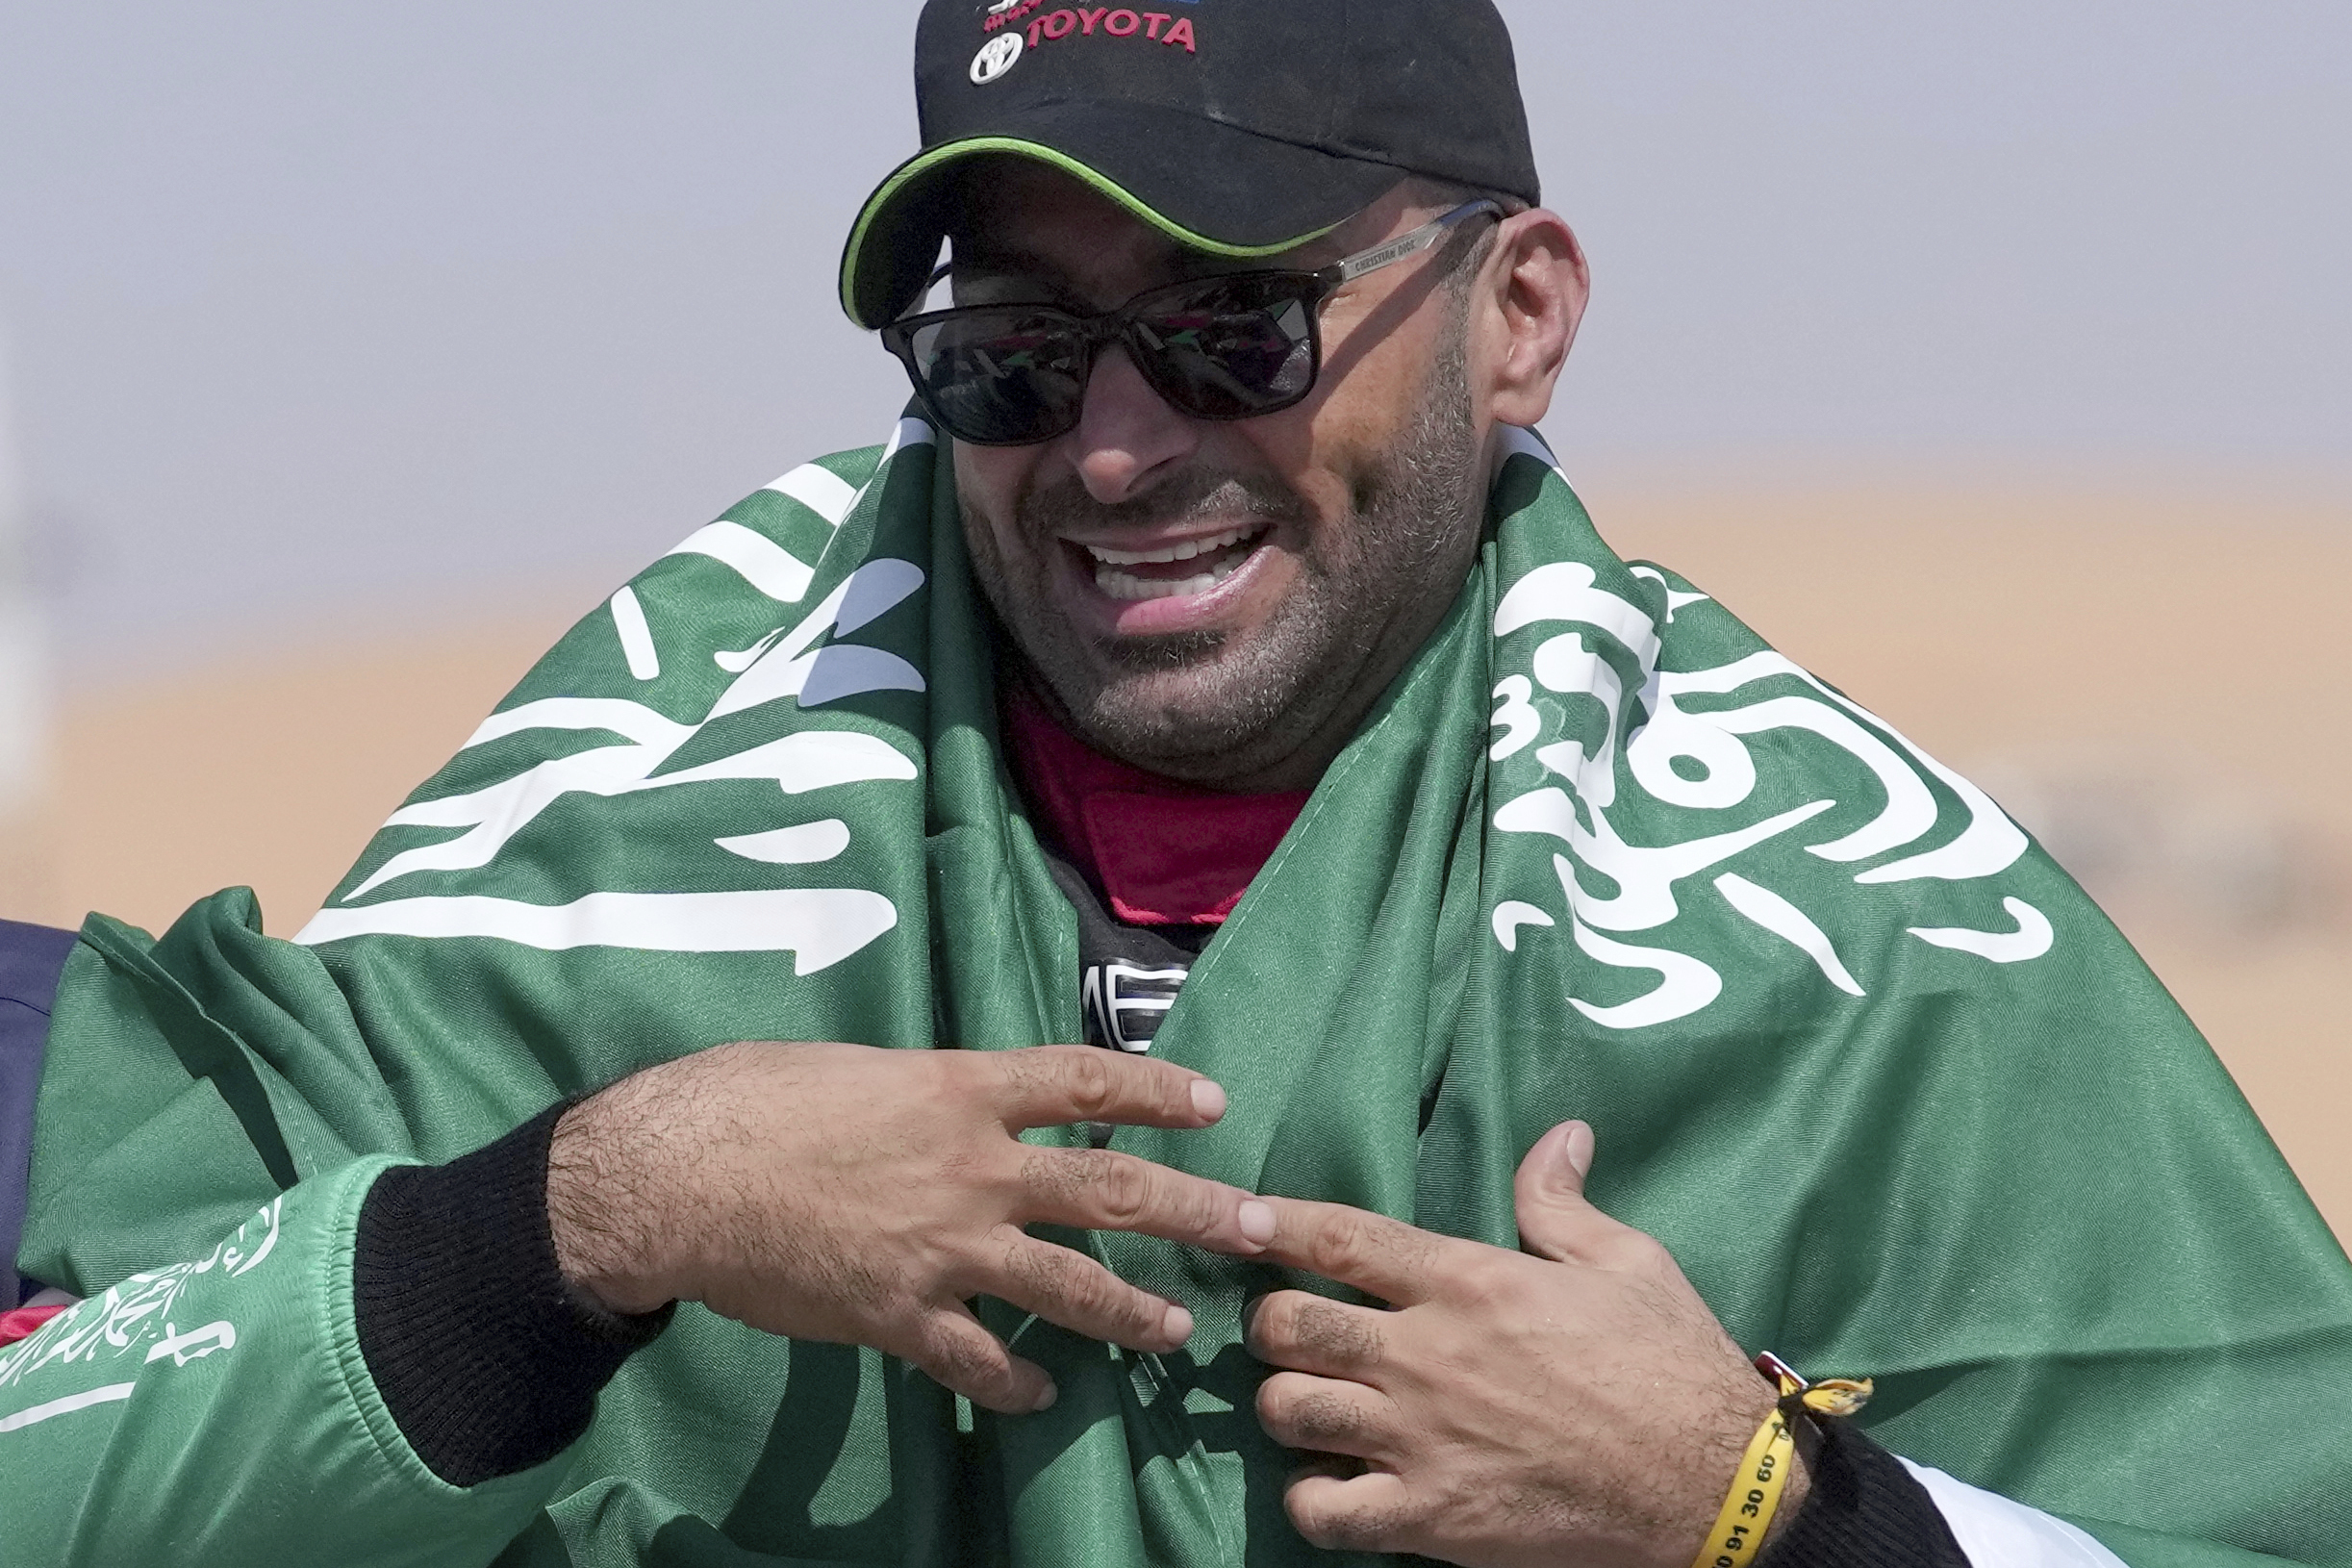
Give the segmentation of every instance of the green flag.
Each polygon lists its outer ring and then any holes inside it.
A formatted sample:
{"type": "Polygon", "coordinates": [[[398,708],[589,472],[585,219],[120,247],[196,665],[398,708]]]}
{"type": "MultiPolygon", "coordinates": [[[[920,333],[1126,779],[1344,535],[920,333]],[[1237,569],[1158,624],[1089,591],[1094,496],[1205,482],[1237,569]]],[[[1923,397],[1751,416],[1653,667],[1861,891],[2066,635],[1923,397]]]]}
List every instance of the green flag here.
{"type": "MultiPolygon", "coordinates": [[[[1874,1437],[1972,1483],[2079,1521],[2134,1564],[2352,1560],[2352,1271],[2211,1052],[2110,923],[1987,797],[1783,657],[1680,576],[1613,555],[1533,437],[1521,437],[1497,480],[1481,553],[1449,616],[1338,760],[1185,985],[1151,1049],[1226,1084],[1232,1110],[1209,1131],[1121,1130],[1118,1148],[1252,1190],[1350,1202],[1453,1234],[1513,1246],[1512,1170],[1541,1130],[1573,1115],[1598,1129],[1597,1204],[1662,1240],[1734,1337],[1813,1373],[1875,1377],[1874,1437]]],[[[947,454],[910,418],[889,444],[798,468],[692,537],[577,625],[386,828],[294,944],[264,939],[243,895],[211,899],[160,940],[94,920],[62,996],[40,1115],[27,1272],[89,1292],[215,1247],[279,1192],[330,1283],[355,1161],[452,1158],[568,1095],[716,1043],[764,1038],[994,1050],[1079,1038],[1075,920],[1048,873],[998,750],[995,650],[967,568],[947,454]]],[[[1258,1430],[1239,1312],[1270,1287],[1334,1287],[1142,1237],[1062,1238],[1197,1311],[1186,1353],[1130,1355],[998,1309],[989,1319],[1062,1388],[1046,1413],[995,1418],[873,1353],[773,1340],[693,1306],[620,1373],[576,1451],[468,1514],[410,1477],[363,1388],[298,1460],[422,1542],[515,1536],[514,1563],[1320,1564],[1281,1516],[1287,1456],[1258,1430]]],[[[100,1452],[136,1453],[139,1428],[269,1444],[229,1395],[260,1328],[191,1376],[49,1422],[39,1460],[0,1443],[0,1466],[67,1488],[100,1452]]],[[[126,1385],[105,1356],[58,1357],[70,1319],[0,1363],[0,1396],[126,1385]]],[[[290,1360],[341,1355],[330,1288],[319,1328],[262,1311],[290,1360]]],[[[178,1322],[232,1287],[205,1276],[178,1322]]],[[[190,1459],[183,1481],[247,1495],[190,1459]]]]}

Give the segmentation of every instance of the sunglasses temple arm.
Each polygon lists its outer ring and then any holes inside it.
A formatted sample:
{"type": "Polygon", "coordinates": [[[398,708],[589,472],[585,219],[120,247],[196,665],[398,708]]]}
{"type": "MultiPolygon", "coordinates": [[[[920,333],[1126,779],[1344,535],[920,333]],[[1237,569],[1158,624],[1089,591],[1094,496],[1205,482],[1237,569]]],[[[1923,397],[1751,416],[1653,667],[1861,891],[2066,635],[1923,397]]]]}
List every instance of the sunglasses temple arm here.
{"type": "Polygon", "coordinates": [[[953,270],[953,262],[948,262],[941,265],[929,275],[912,301],[900,315],[905,316],[920,314],[923,307],[938,285],[948,278],[953,270]]]}
{"type": "Polygon", "coordinates": [[[1481,199],[1462,205],[1419,227],[1375,248],[1346,258],[1320,270],[1317,275],[1335,287],[1411,257],[1442,241],[1461,223],[1484,212],[1501,215],[1501,208],[1492,201],[1481,199]]]}

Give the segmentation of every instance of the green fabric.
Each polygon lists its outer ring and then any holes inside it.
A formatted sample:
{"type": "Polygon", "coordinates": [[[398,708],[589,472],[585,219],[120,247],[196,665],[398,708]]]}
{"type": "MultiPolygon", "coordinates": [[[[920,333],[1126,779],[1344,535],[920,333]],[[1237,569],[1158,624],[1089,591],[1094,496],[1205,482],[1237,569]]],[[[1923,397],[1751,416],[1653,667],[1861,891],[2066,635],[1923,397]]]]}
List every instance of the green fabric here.
{"type": "MultiPolygon", "coordinates": [[[[1664,1241],[1738,1341],[1813,1371],[1876,1377],[1868,1427],[1897,1452],[2107,1535],[2137,1568],[2277,1558],[2352,1565],[2352,1270],[2209,1050],[2114,929],[1995,806],[1668,572],[1618,560],[1530,437],[1499,475],[1486,543],[1449,617],[1333,768],[1184,988],[1152,1049],[1224,1082],[1233,1109],[1207,1132],[1121,1131],[1120,1148],[1252,1189],[1353,1202],[1454,1234],[1512,1245],[1511,1172],[1543,1128],[1575,1115],[1598,1128],[1597,1203],[1664,1241]]],[[[242,893],[201,903],[160,941],[94,918],[61,995],[40,1109],[25,1272],[88,1291],[207,1248],[279,1189],[327,1213],[368,1155],[445,1160],[574,1091],[739,1037],[1001,1049],[1078,1037],[1075,919],[1050,880],[998,755],[993,662],[941,452],[911,419],[888,447],[831,458],[750,497],[579,624],[390,824],[296,943],[265,939],[242,893]]],[[[528,1478],[544,1517],[375,1478],[424,1537],[515,1563],[1320,1564],[1279,1512],[1287,1457],[1258,1431],[1237,1314],[1281,1274],[1146,1239],[1066,1237],[1197,1310],[1188,1354],[1135,1356],[992,1312],[1063,1389],[1048,1413],[991,1418],[875,1353],[771,1340],[691,1306],[620,1374],[569,1461],[528,1478]]],[[[60,1509],[107,1486],[105,1468],[153,1451],[223,1518],[270,1510],[249,1455],[274,1452],[286,1398],[253,1395],[230,1352],[210,1382],[143,1368],[136,1397],[0,1437],[0,1471],[60,1509]]],[[[273,1471],[276,1486],[415,1462],[351,1402],[273,1471]]],[[[306,1517],[246,1561],[407,1561],[374,1511],[346,1533],[306,1517]]],[[[149,1499],[110,1523],[122,1540],[165,1540],[165,1503],[149,1499]]],[[[328,1227],[288,1277],[331,1277],[348,1242],[328,1227]]],[[[349,1358],[332,1310],[282,1353],[349,1358]]],[[[55,1365],[0,1388],[0,1419],[54,1383],[55,1365]]]]}
{"type": "Polygon", "coordinates": [[[366,1375],[350,1309],[352,1233],[362,1197],[390,1160],[368,1156],[281,1194],[188,1261],[134,1274],[53,1321],[38,1334],[0,1353],[0,1562],[60,1568],[110,1568],[132,1562],[253,1565],[358,1562],[428,1568],[489,1557],[496,1543],[526,1528],[564,1475],[561,1461],[463,1491],[439,1480],[407,1448],[366,1375]]]}

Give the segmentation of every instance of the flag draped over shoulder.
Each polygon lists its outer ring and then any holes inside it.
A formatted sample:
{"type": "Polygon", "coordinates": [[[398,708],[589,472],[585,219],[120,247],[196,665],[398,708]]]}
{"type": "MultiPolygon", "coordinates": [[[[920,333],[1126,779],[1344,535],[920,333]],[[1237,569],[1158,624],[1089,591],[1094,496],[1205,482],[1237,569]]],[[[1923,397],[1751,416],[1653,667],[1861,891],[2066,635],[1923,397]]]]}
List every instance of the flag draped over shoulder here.
{"type": "MultiPolygon", "coordinates": [[[[1209,1131],[1121,1130],[1117,1147],[1248,1189],[1353,1203],[1450,1233],[1515,1246],[1511,1172],[1540,1131],[1573,1115],[1598,1129],[1595,1202],[1664,1242],[1735,1338],[1813,1373],[1875,1377],[1868,1427],[1894,1451],[2084,1525],[2135,1565],[2352,1561],[2352,1272],[2208,1048],[2110,923],[1987,797],[1765,644],[1681,577],[1612,554],[1537,442],[1524,436],[1499,475],[1483,549],[1448,618],[1341,757],[1191,976],[1151,1048],[1226,1084],[1232,1110],[1209,1131]]],[[[678,1054],[746,1037],[996,1050],[1079,1038],[1075,917],[1047,873],[998,751],[993,644],[967,570],[947,454],[910,418],[889,444],[801,468],[698,531],[574,628],[381,834],[294,943],[265,939],[242,894],[209,900],[160,940],[94,919],[58,1011],[25,1262],[35,1276],[90,1290],[211,1248],[277,1193],[378,1154],[443,1161],[509,1129],[551,1101],[678,1054]]],[[[1187,1353],[1135,1355],[983,1308],[1063,1390],[1042,1415],[994,1418],[873,1352],[773,1340],[691,1306],[621,1373],[508,1561],[1020,1564],[1321,1563],[1281,1517],[1287,1456],[1258,1430],[1238,1319],[1250,1297],[1302,1279],[1142,1237],[1062,1235],[1198,1314],[1187,1353]]]]}

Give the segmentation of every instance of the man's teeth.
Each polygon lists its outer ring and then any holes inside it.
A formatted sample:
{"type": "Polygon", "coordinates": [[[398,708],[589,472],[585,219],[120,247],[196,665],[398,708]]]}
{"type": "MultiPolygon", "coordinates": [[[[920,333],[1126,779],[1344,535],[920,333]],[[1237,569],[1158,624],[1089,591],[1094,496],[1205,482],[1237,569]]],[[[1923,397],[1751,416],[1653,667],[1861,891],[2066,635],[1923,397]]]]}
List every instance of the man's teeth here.
{"type": "Polygon", "coordinates": [[[1114,600],[1134,601],[1201,594],[1211,590],[1241,566],[1251,552],[1232,548],[1256,538],[1266,531],[1262,524],[1145,551],[1125,551],[1093,545],[1084,546],[1095,560],[1095,580],[1099,591],[1114,600]],[[1129,566],[1170,563],[1206,556],[1215,557],[1203,563],[1204,569],[1186,578],[1147,577],[1118,569],[1129,566]]]}
{"type": "Polygon", "coordinates": [[[1262,525],[1240,528],[1209,538],[1191,540],[1149,551],[1125,551],[1089,544],[1084,546],[1099,564],[1112,566],[1172,563],[1227,548],[1265,531],[1262,525]]]}
{"type": "Polygon", "coordinates": [[[1232,573],[1247,559],[1246,555],[1235,555],[1210,564],[1206,571],[1182,579],[1146,578],[1123,571],[1107,564],[1098,564],[1094,577],[1099,591],[1115,600],[1137,601],[1176,596],[1192,596],[1208,592],[1232,573]]]}

